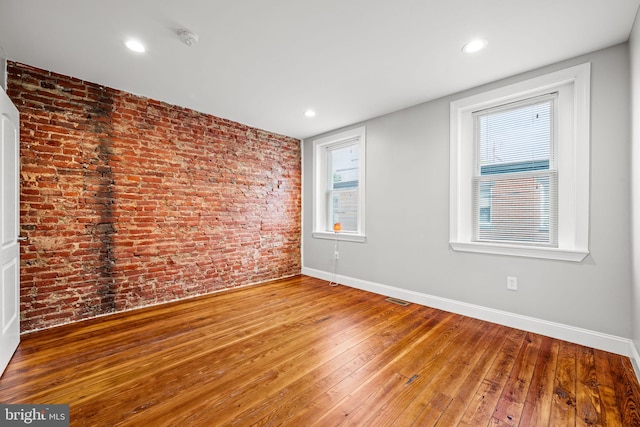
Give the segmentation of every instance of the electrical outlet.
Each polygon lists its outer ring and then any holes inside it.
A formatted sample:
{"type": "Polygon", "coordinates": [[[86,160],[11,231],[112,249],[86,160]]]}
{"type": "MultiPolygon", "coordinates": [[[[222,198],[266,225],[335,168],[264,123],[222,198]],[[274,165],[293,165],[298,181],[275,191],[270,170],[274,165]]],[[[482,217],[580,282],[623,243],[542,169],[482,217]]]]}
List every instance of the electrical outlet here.
{"type": "Polygon", "coordinates": [[[507,289],[510,290],[516,291],[518,290],[517,283],[517,278],[515,277],[507,276],[507,289]]]}

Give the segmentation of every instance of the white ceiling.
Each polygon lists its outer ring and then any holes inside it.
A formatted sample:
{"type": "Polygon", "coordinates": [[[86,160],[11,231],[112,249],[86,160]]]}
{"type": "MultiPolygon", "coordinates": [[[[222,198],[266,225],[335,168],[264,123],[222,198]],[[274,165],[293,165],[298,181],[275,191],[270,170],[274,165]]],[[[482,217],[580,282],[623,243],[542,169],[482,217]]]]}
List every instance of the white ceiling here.
{"type": "Polygon", "coordinates": [[[304,138],[561,60],[627,41],[639,6],[639,0],[226,0],[0,0],[0,43],[8,59],[189,108],[289,136],[304,138]],[[483,52],[471,55],[461,52],[462,45],[474,36],[487,39],[489,44],[483,52]],[[181,43],[175,33],[180,28],[188,28],[200,36],[199,44],[191,48],[181,43]],[[126,37],[136,37],[147,45],[146,54],[134,54],[122,45],[126,37]],[[318,115],[308,119],[302,114],[311,107],[318,115]]]}

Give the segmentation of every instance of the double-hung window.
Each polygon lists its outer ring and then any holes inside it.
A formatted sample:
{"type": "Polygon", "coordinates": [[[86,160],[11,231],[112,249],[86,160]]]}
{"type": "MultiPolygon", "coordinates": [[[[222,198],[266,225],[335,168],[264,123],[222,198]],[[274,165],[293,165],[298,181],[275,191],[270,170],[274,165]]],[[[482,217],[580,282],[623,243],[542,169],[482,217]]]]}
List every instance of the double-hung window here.
{"type": "Polygon", "coordinates": [[[364,241],[364,190],[365,128],[357,128],[319,139],[314,141],[314,237],[326,237],[335,238],[334,225],[340,223],[340,238],[345,240],[364,241]]]}
{"type": "Polygon", "coordinates": [[[576,66],[451,102],[450,183],[450,244],[453,250],[575,261],[581,261],[588,253],[589,173],[589,143],[590,64],[576,66]]]}
{"type": "Polygon", "coordinates": [[[473,225],[474,241],[511,243],[557,247],[557,170],[555,158],[555,134],[554,129],[556,92],[480,111],[474,112],[475,162],[473,181],[473,225]]]}

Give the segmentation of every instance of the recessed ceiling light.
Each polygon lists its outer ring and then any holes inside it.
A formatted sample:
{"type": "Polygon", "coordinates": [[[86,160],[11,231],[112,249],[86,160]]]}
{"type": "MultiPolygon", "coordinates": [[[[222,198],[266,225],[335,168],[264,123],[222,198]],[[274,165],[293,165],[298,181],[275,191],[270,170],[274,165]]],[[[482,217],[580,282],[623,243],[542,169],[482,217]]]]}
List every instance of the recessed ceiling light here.
{"type": "Polygon", "coordinates": [[[125,42],[126,47],[135,52],[142,53],[146,51],[145,47],[142,43],[138,41],[133,39],[130,39],[125,42]]]}
{"type": "Polygon", "coordinates": [[[314,117],[316,114],[316,112],[312,110],[309,109],[304,112],[304,115],[307,117],[314,117]]]}
{"type": "Polygon", "coordinates": [[[477,52],[483,49],[487,46],[487,41],[482,39],[474,39],[463,46],[462,50],[467,53],[472,53],[477,52]]]}

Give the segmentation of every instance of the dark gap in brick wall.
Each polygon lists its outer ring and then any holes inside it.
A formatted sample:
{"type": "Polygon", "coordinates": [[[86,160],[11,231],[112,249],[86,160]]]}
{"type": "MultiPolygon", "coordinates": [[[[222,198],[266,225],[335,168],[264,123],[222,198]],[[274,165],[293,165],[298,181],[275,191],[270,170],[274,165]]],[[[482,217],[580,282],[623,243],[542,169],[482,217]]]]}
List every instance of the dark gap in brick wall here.
{"type": "Polygon", "coordinates": [[[96,108],[92,108],[89,115],[92,119],[93,131],[97,135],[98,144],[96,149],[97,159],[97,164],[95,169],[97,189],[95,193],[95,206],[99,222],[93,225],[91,232],[94,238],[100,245],[100,255],[99,279],[97,287],[97,292],[99,296],[99,306],[95,308],[95,314],[114,312],[116,308],[116,285],[113,271],[116,261],[114,253],[114,242],[113,235],[117,233],[113,211],[113,205],[116,198],[114,188],[115,184],[110,163],[111,148],[113,136],[111,116],[114,101],[106,89],[102,88],[96,108]]]}

